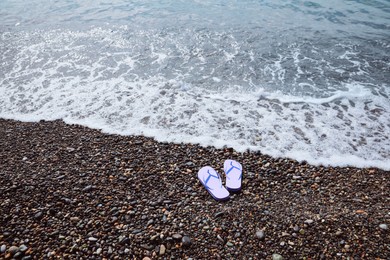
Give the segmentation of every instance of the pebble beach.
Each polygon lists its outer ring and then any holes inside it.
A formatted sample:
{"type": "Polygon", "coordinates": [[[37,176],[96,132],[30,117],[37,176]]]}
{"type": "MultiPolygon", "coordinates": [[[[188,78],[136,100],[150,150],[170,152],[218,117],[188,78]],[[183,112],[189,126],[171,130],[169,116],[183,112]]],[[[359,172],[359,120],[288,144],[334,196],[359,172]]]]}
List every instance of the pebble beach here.
{"type": "Polygon", "coordinates": [[[316,166],[284,158],[272,158],[257,152],[239,153],[229,148],[219,149],[191,144],[162,143],[143,136],[129,136],[109,135],[97,130],[77,125],[69,125],[60,120],[31,123],[0,119],[0,259],[240,259],[390,259],[390,172],[374,168],[332,167],[316,166]],[[197,179],[197,171],[207,164],[223,174],[223,164],[226,159],[238,160],[244,168],[242,192],[231,195],[227,202],[218,202],[213,199],[197,179]]]}

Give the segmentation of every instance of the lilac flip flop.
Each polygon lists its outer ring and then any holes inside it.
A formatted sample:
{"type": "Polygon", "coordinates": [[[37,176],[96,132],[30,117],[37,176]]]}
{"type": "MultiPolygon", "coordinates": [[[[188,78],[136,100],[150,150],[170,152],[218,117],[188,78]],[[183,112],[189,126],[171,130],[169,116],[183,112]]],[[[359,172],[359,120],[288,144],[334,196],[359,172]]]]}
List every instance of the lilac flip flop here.
{"type": "Polygon", "coordinates": [[[240,163],[234,160],[226,160],[224,164],[224,171],[226,175],[226,188],[230,191],[236,192],[241,190],[242,174],[242,167],[240,163]]]}
{"type": "Polygon", "coordinates": [[[229,194],[228,190],[224,187],[222,185],[222,181],[220,176],[213,168],[209,166],[204,166],[206,167],[201,168],[198,173],[198,177],[200,181],[202,184],[214,199],[218,201],[226,200],[229,198],[229,194]]]}

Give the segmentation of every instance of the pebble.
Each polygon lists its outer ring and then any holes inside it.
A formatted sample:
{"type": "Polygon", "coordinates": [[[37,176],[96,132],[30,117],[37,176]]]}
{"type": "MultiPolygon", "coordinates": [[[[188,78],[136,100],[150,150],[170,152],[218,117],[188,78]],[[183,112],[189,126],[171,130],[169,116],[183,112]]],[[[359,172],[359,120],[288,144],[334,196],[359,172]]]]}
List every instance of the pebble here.
{"type": "Polygon", "coordinates": [[[265,234],[263,230],[260,230],[256,232],[256,236],[258,239],[263,240],[265,238],[265,234]]]}
{"type": "Polygon", "coordinates": [[[85,189],[84,187],[82,191],[87,192],[91,191],[93,188],[93,186],[91,185],[86,186],[85,189]]]}
{"type": "Polygon", "coordinates": [[[98,248],[96,251],[96,254],[100,255],[102,251],[102,248],[98,248]]]}
{"type": "Polygon", "coordinates": [[[184,247],[188,247],[190,246],[192,242],[190,238],[191,237],[185,236],[183,236],[182,239],[182,244],[184,247]]]}
{"type": "Polygon", "coordinates": [[[6,250],[6,245],[2,244],[4,245],[1,245],[0,249],[0,253],[4,253],[6,250]]]}
{"type": "Polygon", "coordinates": [[[225,214],[223,213],[225,212],[218,212],[214,215],[215,217],[216,218],[217,218],[225,214]]]}
{"type": "Polygon", "coordinates": [[[226,245],[230,247],[234,246],[234,244],[230,242],[227,242],[226,245]]]}
{"type": "Polygon", "coordinates": [[[15,246],[11,246],[8,250],[10,254],[11,253],[13,256],[17,251],[18,253],[19,248],[15,246]]]}
{"type": "Polygon", "coordinates": [[[180,234],[176,234],[172,235],[172,238],[176,240],[178,240],[182,239],[182,235],[180,234]]]}
{"type": "Polygon", "coordinates": [[[164,255],[166,250],[166,247],[163,245],[161,245],[159,251],[159,255],[164,255]]]}
{"type": "Polygon", "coordinates": [[[388,225],[386,224],[380,224],[379,227],[383,230],[388,230],[388,225]]]}
{"type": "Polygon", "coordinates": [[[283,260],[284,258],[279,254],[274,253],[273,255],[272,253],[272,260],[283,260]]]}
{"type": "Polygon", "coordinates": [[[17,252],[13,255],[14,259],[18,259],[22,257],[23,253],[19,251],[20,252],[17,252]]]}
{"type": "Polygon", "coordinates": [[[27,246],[23,244],[24,245],[19,246],[19,251],[23,252],[27,251],[28,247],[27,246]]]}
{"type": "Polygon", "coordinates": [[[92,242],[96,242],[98,239],[94,237],[89,237],[88,240],[92,242]]]}
{"type": "Polygon", "coordinates": [[[43,213],[40,211],[38,212],[34,215],[34,218],[38,220],[39,220],[43,217],[43,213]]]}
{"type": "Polygon", "coordinates": [[[305,223],[309,225],[310,225],[315,221],[311,219],[308,219],[303,222],[305,223]]]}

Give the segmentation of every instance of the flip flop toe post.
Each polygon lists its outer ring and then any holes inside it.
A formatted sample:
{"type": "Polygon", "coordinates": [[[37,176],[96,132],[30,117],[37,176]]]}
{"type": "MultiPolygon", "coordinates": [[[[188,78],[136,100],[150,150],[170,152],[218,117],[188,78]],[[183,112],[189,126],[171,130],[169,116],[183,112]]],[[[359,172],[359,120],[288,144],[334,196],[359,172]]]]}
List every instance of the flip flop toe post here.
{"type": "Polygon", "coordinates": [[[220,176],[214,169],[209,166],[204,166],[206,167],[201,168],[198,173],[198,178],[202,184],[210,194],[215,200],[220,201],[229,199],[229,193],[227,189],[222,185],[222,181],[220,176]]]}

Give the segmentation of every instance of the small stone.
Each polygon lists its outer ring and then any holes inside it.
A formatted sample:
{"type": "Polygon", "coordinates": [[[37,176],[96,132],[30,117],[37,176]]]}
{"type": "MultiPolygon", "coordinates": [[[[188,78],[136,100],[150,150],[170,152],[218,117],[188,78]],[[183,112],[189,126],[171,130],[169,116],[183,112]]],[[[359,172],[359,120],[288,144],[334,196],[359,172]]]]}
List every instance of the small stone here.
{"type": "Polygon", "coordinates": [[[1,245],[0,249],[0,253],[4,253],[6,250],[6,245],[4,244],[2,245],[1,245]]]}
{"type": "Polygon", "coordinates": [[[185,236],[183,236],[182,239],[182,244],[184,247],[188,247],[190,246],[192,242],[190,238],[191,237],[185,236]]]}
{"type": "Polygon", "coordinates": [[[37,212],[34,216],[35,219],[40,220],[43,216],[43,212],[39,211],[40,212],[37,212]]]}
{"type": "Polygon", "coordinates": [[[293,228],[294,232],[298,232],[300,230],[299,226],[294,226],[293,228]]]}
{"type": "Polygon", "coordinates": [[[147,257],[145,257],[141,260],[151,260],[151,258],[147,257]]]}
{"type": "Polygon", "coordinates": [[[17,252],[13,255],[14,259],[20,259],[22,257],[23,253],[19,251],[20,252],[17,252]]]}
{"type": "Polygon", "coordinates": [[[230,242],[227,242],[226,245],[230,247],[234,246],[234,244],[230,242]]]}
{"type": "Polygon", "coordinates": [[[29,256],[25,256],[21,259],[24,260],[31,260],[32,258],[32,256],[28,255],[29,256]]]}
{"type": "Polygon", "coordinates": [[[19,248],[15,246],[11,246],[8,250],[9,254],[10,252],[12,256],[13,255],[17,252],[18,252],[19,248]]]}
{"type": "Polygon", "coordinates": [[[217,235],[217,239],[221,241],[223,243],[225,243],[224,239],[219,235],[217,235]]]}
{"type": "Polygon", "coordinates": [[[223,212],[218,212],[215,214],[215,218],[217,218],[223,215],[225,213],[223,212]]]}
{"type": "Polygon", "coordinates": [[[272,260],[283,260],[284,258],[279,254],[274,253],[273,255],[272,253],[272,260]]]}
{"type": "Polygon", "coordinates": [[[309,225],[310,225],[315,221],[311,219],[308,219],[303,222],[305,223],[309,225]]]}
{"type": "Polygon", "coordinates": [[[166,247],[163,245],[161,245],[159,251],[159,255],[164,255],[166,250],[166,247]]]}
{"type": "Polygon", "coordinates": [[[102,251],[102,248],[98,248],[96,251],[96,254],[100,255],[102,251]]]}
{"type": "Polygon", "coordinates": [[[265,238],[265,234],[263,230],[260,230],[256,232],[256,236],[258,239],[263,240],[265,238]]]}
{"type": "Polygon", "coordinates": [[[388,225],[386,224],[380,224],[379,227],[383,230],[388,230],[388,225]]]}
{"type": "Polygon", "coordinates": [[[299,232],[302,236],[303,235],[305,234],[305,230],[304,229],[300,229],[299,232]]]}
{"type": "Polygon", "coordinates": [[[96,242],[98,239],[94,237],[89,237],[88,240],[92,242],[96,242]]]}
{"type": "Polygon", "coordinates": [[[19,251],[23,252],[27,251],[28,247],[27,246],[23,244],[24,245],[19,246],[19,251]]]}
{"type": "Polygon", "coordinates": [[[176,234],[172,235],[172,238],[176,240],[178,240],[182,239],[182,235],[180,234],[176,234]]]}
{"type": "Polygon", "coordinates": [[[85,189],[84,187],[82,191],[84,192],[88,192],[92,190],[93,188],[93,186],[91,185],[86,186],[85,189]]]}

